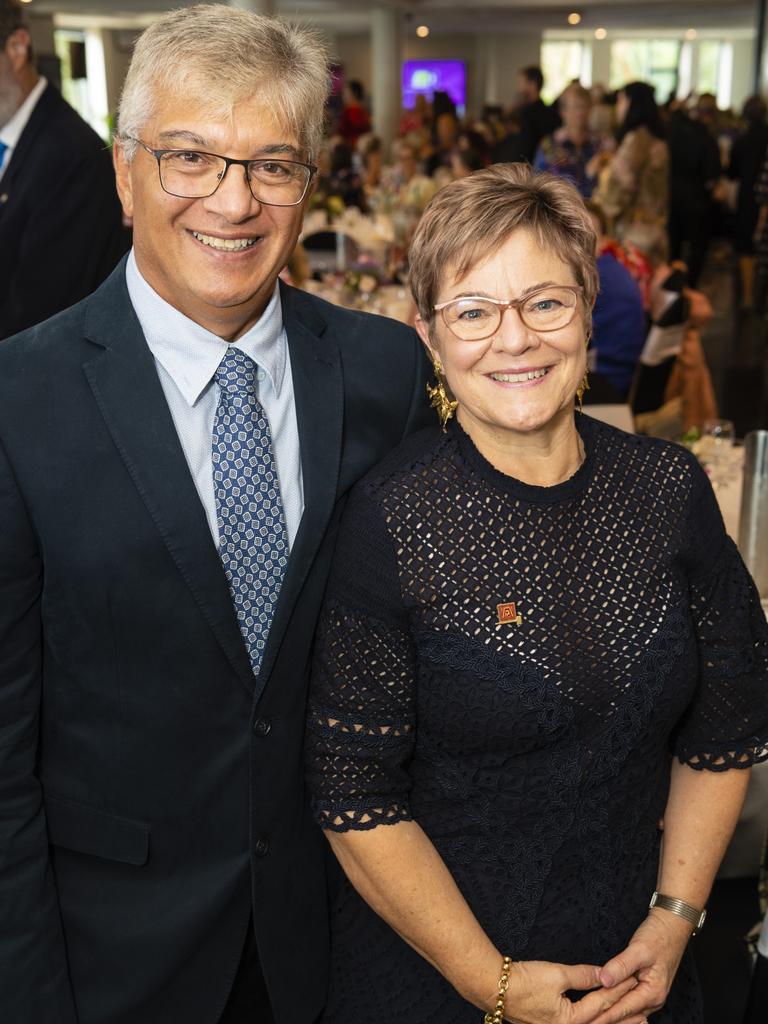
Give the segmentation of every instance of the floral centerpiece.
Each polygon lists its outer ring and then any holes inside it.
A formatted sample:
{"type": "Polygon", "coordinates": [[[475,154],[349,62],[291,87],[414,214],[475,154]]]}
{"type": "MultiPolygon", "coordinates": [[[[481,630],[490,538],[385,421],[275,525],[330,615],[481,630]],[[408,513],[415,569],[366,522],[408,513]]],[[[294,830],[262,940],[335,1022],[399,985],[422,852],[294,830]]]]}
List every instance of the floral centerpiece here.
{"type": "Polygon", "coordinates": [[[321,210],[325,212],[327,224],[330,225],[345,212],[345,204],[341,196],[337,194],[326,194],[319,188],[312,196],[309,203],[309,211],[321,210]]]}
{"type": "Polygon", "coordinates": [[[379,287],[383,280],[383,274],[380,268],[372,262],[360,261],[348,270],[344,276],[344,287],[359,303],[364,305],[370,297],[379,287]]]}

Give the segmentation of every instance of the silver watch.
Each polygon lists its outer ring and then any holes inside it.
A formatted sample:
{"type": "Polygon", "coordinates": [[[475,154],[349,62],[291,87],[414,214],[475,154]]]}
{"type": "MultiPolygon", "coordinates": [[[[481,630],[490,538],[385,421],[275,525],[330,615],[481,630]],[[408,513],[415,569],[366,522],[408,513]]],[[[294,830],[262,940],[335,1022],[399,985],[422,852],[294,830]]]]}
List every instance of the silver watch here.
{"type": "Polygon", "coordinates": [[[694,926],[692,936],[697,935],[703,926],[707,915],[706,909],[700,910],[679,899],[667,896],[655,891],[650,900],[649,909],[659,907],[685,919],[694,926]]]}

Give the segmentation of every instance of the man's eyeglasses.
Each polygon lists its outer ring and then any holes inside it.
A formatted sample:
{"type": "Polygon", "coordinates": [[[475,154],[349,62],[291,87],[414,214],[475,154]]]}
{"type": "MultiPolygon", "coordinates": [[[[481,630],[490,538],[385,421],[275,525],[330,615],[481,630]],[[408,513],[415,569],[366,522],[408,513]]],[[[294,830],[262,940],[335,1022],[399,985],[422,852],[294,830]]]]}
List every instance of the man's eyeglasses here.
{"type": "Polygon", "coordinates": [[[315,165],[289,160],[267,158],[251,160],[234,159],[211,153],[184,149],[153,149],[137,138],[125,135],[124,138],[137,143],[157,160],[161,186],[166,193],[179,198],[207,198],[215,193],[231,165],[239,165],[243,167],[250,192],[254,199],[267,205],[283,207],[295,206],[301,203],[317,170],[315,165]]]}
{"type": "Polygon", "coordinates": [[[503,314],[507,309],[515,308],[525,326],[534,331],[543,332],[558,330],[569,325],[574,319],[582,289],[577,286],[548,286],[537,290],[520,299],[508,300],[473,296],[457,298],[434,306],[434,311],[440,311],[444,322],[454,335],[463,340],[473,341],[487,338],[494,334],[500,326],[503,314]]]}

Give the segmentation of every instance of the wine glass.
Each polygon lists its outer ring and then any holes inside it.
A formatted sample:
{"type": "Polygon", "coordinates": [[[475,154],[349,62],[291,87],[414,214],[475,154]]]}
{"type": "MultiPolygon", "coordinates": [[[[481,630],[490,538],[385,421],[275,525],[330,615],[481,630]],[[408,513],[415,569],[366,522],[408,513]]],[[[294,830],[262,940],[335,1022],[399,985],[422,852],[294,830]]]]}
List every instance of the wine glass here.
{"type": "Polygon", "coordinates": [[[715,485],[726,483],[730,467],[730,452],[735,439],[735,431],[733,422],[725,419],[712,419],[704,422],[702,429],[701,446],[701,458],[709,467],[712,480],[715,485]]]}

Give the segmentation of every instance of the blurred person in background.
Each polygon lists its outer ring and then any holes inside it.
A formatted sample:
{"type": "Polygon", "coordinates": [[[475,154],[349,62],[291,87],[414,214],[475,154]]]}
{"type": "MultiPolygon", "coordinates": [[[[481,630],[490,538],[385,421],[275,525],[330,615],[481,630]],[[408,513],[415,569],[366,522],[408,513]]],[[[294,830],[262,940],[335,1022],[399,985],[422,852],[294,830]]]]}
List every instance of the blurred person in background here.
{"type": "Polygon", "coordinates": [[[415,97],[414,106],[411,110],[403,110],[400,121],[398,132],[398,136],[406,136],[412,133],[417,133],[424,127],[430,127],[432,120],[432,108],[424,93],[417,93],[415,97]]]}
{"type": "Polygon", "coordinates": [[[478,155],[484,166],[490,161],[490,152],[489,127],[482,123],[470,126],[460,128],[457,140],[457,148],[461,150],[472,151],[478,155]]]}
{"type": "Polygon", "coordinates": [[[130,246],[130,233],[124,228],[110,155],[104,142],[36,69],[30,35],[21,5],[15,0],[0,0],[0,338],[5,338],[43,320],[90,294],[109,274],[130,246]]]}
{"type": "Polygon", "coordinates": [[[561,94],[558,104],[562,125],[551,134],[543,138],[537,150],[534,162],[535,169],[549,171],[570,181],[585,199],[590,197],[594,188],[597,174],[607,156],[602,157],[599,139],[591,132],[589,127],[591,104],[590,93],[578,83],[572,83],[561,94]]]}
{"type": "Polygon", "coordinates": [[[519,162],[526,160],[522,141],[520,117],[517,109],[507,113],[505,117],[498,122],[497,127],[501,131],[501,135],[493,145],[491,152],[491,163],[519,162]]]}
{"type": "Polygon", "coordinates": [[[590,131],[599,139],[602,145],[613,144],[614,140],[614,109],[615,97],[613,93],[609,94],[601,83],[596,83],[590,89],[591,107],[590,111],[589,124],[590,131]]]}
{"type": "Polygon", "coordinates": [[[607,381],[622,400],[626,400],[646,338],[648,323],[640,286],[617,252],[617,243],[606,235],[605,217],[595,204],[588,204],[597,236],[596,262],[599,279],[599,287],[592,313],[592,332],[591,339],[592,363],[597,374],[607,381]]]}
{"type": "Polygon", "coordinates": [[[486,163],[483,154],[474,149],[457,146],[454,150],[451,156],[451,168],[452,178],[455,180],[465,177],[485,167],[486,163]]]}
{"type": "Polygon", "coordinates": [[[517,77],[517,91],[519,103],[518,115],[520,123],[520,149],[523,159],[532,164],[541,139],[555,130],[560,125],[560,118],[556,106],[547,106],[541,97],[544,81],[541,69],[537,66],[526,66],[519,71],[517,77]]]}
{"type": "Polygon", "coordinates": [[[618,147],[609,164],[600,174],[598,186],[592,196],[605,213],[610,234],[621,241],[628,240],[647,253],[666,248],[669,188],[669,151],[662,122],[652,86],[642,82],[632,82],[618,92],[616,106],[618,147]]]}
{"type": "Polygon", "coordinates": [[[681,107],[673,111],[669,120],[668,135],[670,170],[669,219],[668,223],[670,260],[683,259],[688,266],[689,287],[696,288],[704,265],[711,235],[715,210],[715,193],[721,173],[719,148],[713,130],[713,114],[707,96],[700,96],[692,114],[681,107]]]}
{"type": "Polygon", "coordinates": [[[387,188],[397,196],[397,204],[401,207],[417,211],[419,215],[436,191],[436,186],[432,179],[422,171],[415,147],[409,141],[401,140],[396,143],[396,162],[386,175],[387,188]]]}
{"type": "Polygon", "coordinates": [[[450,169],[452,152],[457,143],[459,134],[459,123],[454,109],[444,109],[439,112],[436,103],[433,137],[433,151],[425,162],[425,173],[431,177],[440,169],[445,168],[450,169]]]}
{"type": "Polygon", "coordinates": [[[363,186],[365,193],[369,195],[379,188],[381,184],[383,171],[383,148],[381,139],[377,136],[370,133],[359,138],[357,144],[357,151],[360,160],[363,186]]]}
{"type": "Polygon", "coordinates": [[[754,300],[756,309],[760,312],[765,311],[768,294],[768,151],[765,158],[755,185],[755,200],[757,204],[758,212],[754,236],[755,257],[754,300]]]}
{"type": "Polygon", "coordinates": [[[367,209],[363,180],[355,165],[355,154],[352,146],[344,141],[339,141],[332,148],[330,152],[330,175],[328,183],[329,194],[338,196],[345,206],[354,206],[363,211],[367,209]]]}
{"type": "Polygon", "coordinates": [[[738,191],[736,199],[736,218],[734,240],[738,260],[742,307],[751,308],[754,302],[754,270],[755,234],[758,217],[758,206],[755,189],[768,149],[768,125],[766,121],[766,101],[760,96],[754,95],[745,102],[742,113],[742,119],[746,126],[733,142],[727,171],[728,177],[738,183],[738,191]]]}
{"type": "Polygon", "coordinates": [[[353,79],[346,83],[343,90],[344,104],[338,120],[337,131],[348,145],[353,148],[359,137],[371,131],[371,122],[369,113],[364,103],[365,95],[364,87],[360,81],[353,79]]]}

